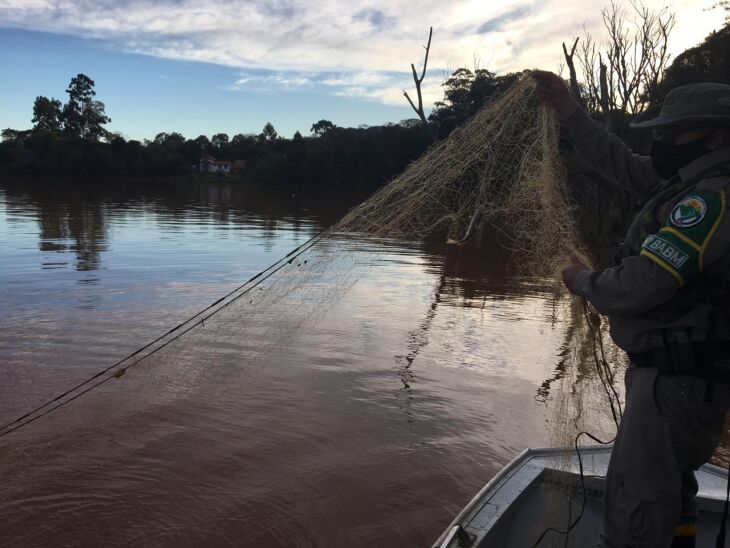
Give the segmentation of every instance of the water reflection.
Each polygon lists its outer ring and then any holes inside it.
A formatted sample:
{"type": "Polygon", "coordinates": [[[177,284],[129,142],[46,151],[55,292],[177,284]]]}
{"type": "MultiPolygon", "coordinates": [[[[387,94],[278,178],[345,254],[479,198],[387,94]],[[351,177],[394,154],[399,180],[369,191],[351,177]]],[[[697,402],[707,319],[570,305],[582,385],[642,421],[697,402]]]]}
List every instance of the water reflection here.
{"type": "Polygon", "coordinates": [[[399,365],[399,374],[403,387],[402,396],[405,400],[405,408],[404,412],[407,418],[408,422],[412,422],[413,418],[410,409],[410,404],[413,399],[413,392],[411,386],[415,378],[414,372],[412,369],[414,362],[421,351],[429,342],[429,334],[441,297],[446,282],[446,278],[443,274],[439,279],[433,298],[424,318],[416,329],[409,332],[406,341],[406,346],[409,351],[408,355],[396,355],[395,358],[399,365]]]}
{"type": "MultiPolygon", "coordinates": [[[[100,265],[100,254],[107,249],[107,229],[105,215],[99,202],[89,202],[78,196],[73,196],[64,203],[59,205],[58,197],[48,193],[41,193],[33,199],[37,211],[39,230],[39,250],[46,252],[63,252],[70,249],[76,254],[75,269],[79,271],[97,270],[100,265]]],[[[56,268],[66,266],[64,262],[45,261],[42,268],[56,268]]]]}
{"type": "MultiPolygon", "coordinates": [[[[481,249],[445,247],[441,238],[425,242],[384,242],[350,253],[333,244],[329,263],[294,263],[286,274],[294,280],[305,267],[321,275],[312,291],[293,289],[292,302],[253,297],[217,323],[213,322],[166,357],[140,367],[14,436],[0,439],[0,478],[6,486],[0,498],[0,545],[129,543],[150,545],[349,546],[427,545],[487,479],[522,448],[545,443],[545,407],[534,403],[534,394],[553,373],[565,336],[546,281],[514,277],[506,251],[487,241],[481,249]],[[360,269],[350,289],[318,307],[317,297],[342,280],[349,280],[355,267],[360,269]]],[[[0,419],[12,418],[124,355],[212,301],[327,226],[364,197],[369,190],[274,188],[227,185],[121,182],[110,184],[4,185],[0,232],[7,255],[0,276],[5,315],[0,320],[0,419]]]]}
{"type": "MultiPolygon", "coordinates": [[[[278,230],[282,226],[295,234],[302,230],[311,232],[321,230],[336,220],[342,212],[360,201],[371,189],[340,190],[327,188],[301,189],[297,187],[281,187],[245,186],[222,183],[201,184],[122,181],[111,183],[90,181],[82,183],[3,183],[4,201],[8,223],[27,221],[30,215],[37,220],[39,250],[43,252],[61,252],[72,251],[75,255],[75,269],[82,271],[99,270],[103,253],[108,250],[109,226],[141,215],[155,219],[159,228],[172,233],[183,231],[186,223],[194,222],[201,227],[208,225],[222,226],[232,230],[254,224],[260,231],[260,237],[269,251],[272,247],[278,230]]],[[[48,260],[43,265],[50,267],[61,267],[65,262],[48,260]]]]}

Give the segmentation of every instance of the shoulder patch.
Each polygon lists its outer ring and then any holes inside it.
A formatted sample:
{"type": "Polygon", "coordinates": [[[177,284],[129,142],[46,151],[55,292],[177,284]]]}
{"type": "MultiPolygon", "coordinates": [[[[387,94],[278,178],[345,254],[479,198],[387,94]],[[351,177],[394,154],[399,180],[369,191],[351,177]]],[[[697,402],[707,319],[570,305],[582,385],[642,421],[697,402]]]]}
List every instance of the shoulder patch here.
{"type": "Polygon", "coordinates": [[[674,227],[683,228],[694,226],[701,222],[707,213],[707,204],[701,195],[691,195],[683,199],[675,206],[670,215],[669,221],[674,227]]]}
{"type": "Polygon", "coordinates": [[[707,190],[698,190],[684,196],[673,208],[664,226],[655,234],[649,236],[642,245],[641,255],[647,257],[669,272],[682,285],[696,278],[703,269],[705,251],[724,214],[726,206],[725,191],[719,193],[707,190]]]}

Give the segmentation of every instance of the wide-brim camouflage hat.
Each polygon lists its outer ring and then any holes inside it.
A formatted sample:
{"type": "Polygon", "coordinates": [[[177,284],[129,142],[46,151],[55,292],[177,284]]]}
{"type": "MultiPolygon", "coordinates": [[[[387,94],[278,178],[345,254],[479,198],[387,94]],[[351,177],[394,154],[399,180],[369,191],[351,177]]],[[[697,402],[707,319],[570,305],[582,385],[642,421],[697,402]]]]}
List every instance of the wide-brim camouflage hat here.
{"type": "Polygon", "coordinates": [[[730,125],[730,85],[714,83],[700,83],[681,86],[670,91],[665,98],[658,116],[647,121],[632,123],[630,127],[642,129],[652,129],[675,125],[710,124],[718,123],[730,125]]]}

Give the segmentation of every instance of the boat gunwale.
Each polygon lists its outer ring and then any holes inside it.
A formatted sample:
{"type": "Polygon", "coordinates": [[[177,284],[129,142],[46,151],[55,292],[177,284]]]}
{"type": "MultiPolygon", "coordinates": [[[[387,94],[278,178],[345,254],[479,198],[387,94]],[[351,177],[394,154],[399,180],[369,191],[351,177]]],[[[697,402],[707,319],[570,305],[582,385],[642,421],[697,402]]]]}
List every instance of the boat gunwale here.
{"type": "MultiPolygon", "coordinates": [[[[572,453],[576,453],[575,448],[554,448],[527,448],[523,450],[491,478],[455,517],[446,528],[433,545],[433,548],[443,548],[443,544],[453,528],[458,525],[464,527],[463,522],[467,516],[473,513],[476,507],[487,502],[486,495],[492,490],[496,491],[499,484],[504,483],[512,477],[523,467],[536,457],[551,457],[565,455],[573,457],[572,453]]],[[[608,452],[612,450],[613,444],[599,445],[579,446],[581,458],[586,455],[608,452]]],[[[700,467],[702,471],[723,479],[728,480],[728,470],[710,463],[706,463],[700,467]]]]}

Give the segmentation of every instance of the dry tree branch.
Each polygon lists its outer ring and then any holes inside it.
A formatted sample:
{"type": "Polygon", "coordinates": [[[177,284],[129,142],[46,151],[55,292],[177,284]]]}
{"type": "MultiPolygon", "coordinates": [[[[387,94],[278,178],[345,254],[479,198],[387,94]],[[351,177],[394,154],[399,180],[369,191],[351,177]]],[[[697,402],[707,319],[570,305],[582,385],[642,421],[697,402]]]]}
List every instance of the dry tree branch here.
{"type": "Polygon", "coordinates": [[[599,52],[599,87],[600,85],[599,104],[604,115],[604,116],[608,116],[610,112],[612,105],[611,93],[607,76],[608,67],[606,65],[603,61],[601,54],[599,52]]]}
{"type": "Polygon", "coordinates": [[[423,104],[422,90],[421,86],[426,74],[427,67],[431,44],[433,31],[433,27],[430,26],[428,42],[425,47],[425,55],[422,72],[419,78],[414,63],[411,64],[412,73],[417,92],[418,106],[415,105],[408,93],[404,89],[403,94],[408,101],[410,105],[419,117],[430,142],[435,141],[435,136],[430,125],[425,115],[423,104]]]}
{"type": "Polygon", "coordinates": [[[600,91],[597,76],[595,69],[597,60],[597,47],[590,33],[584,29],[585,36],[581,46],[578,58],[580,63],[584,79],[585,94],[584,99],[586,104],[586,108],[593,112],[597,111],[600,106],[600,91]]]}
{"type": "MultiPolygon", "coordinates": [[[[578,55],[583,74],[587,108],[602,111],[607,126],[611,126],[614,112],[619,111],[629,114],[635,114],[644,110],[655,101],[659,84],[669,61],[668,44],[669,36],[676,22],[674,15],[665,8],[655,12],[643,5],[640,0],[629,0],[635,20],[630,19],[625,11],[616,1],[612,1],[601,12],[607,39],[605,43],[595,44],[587,31],[578,55]]],[[[567,57],[567,49],[564,45],[564,53],[567,57]]]]}
{"type": "Polygon", "coordinates": [[[565,60],[569,70],[570,82],[570,87],[575,99],[582,104],[583,102],[578,84],[576,71],[574,61],[574,57],[579,40],[579,37],[576,37],[570,52],[569,54],[564,41],[562,44],[565,60]]]}

